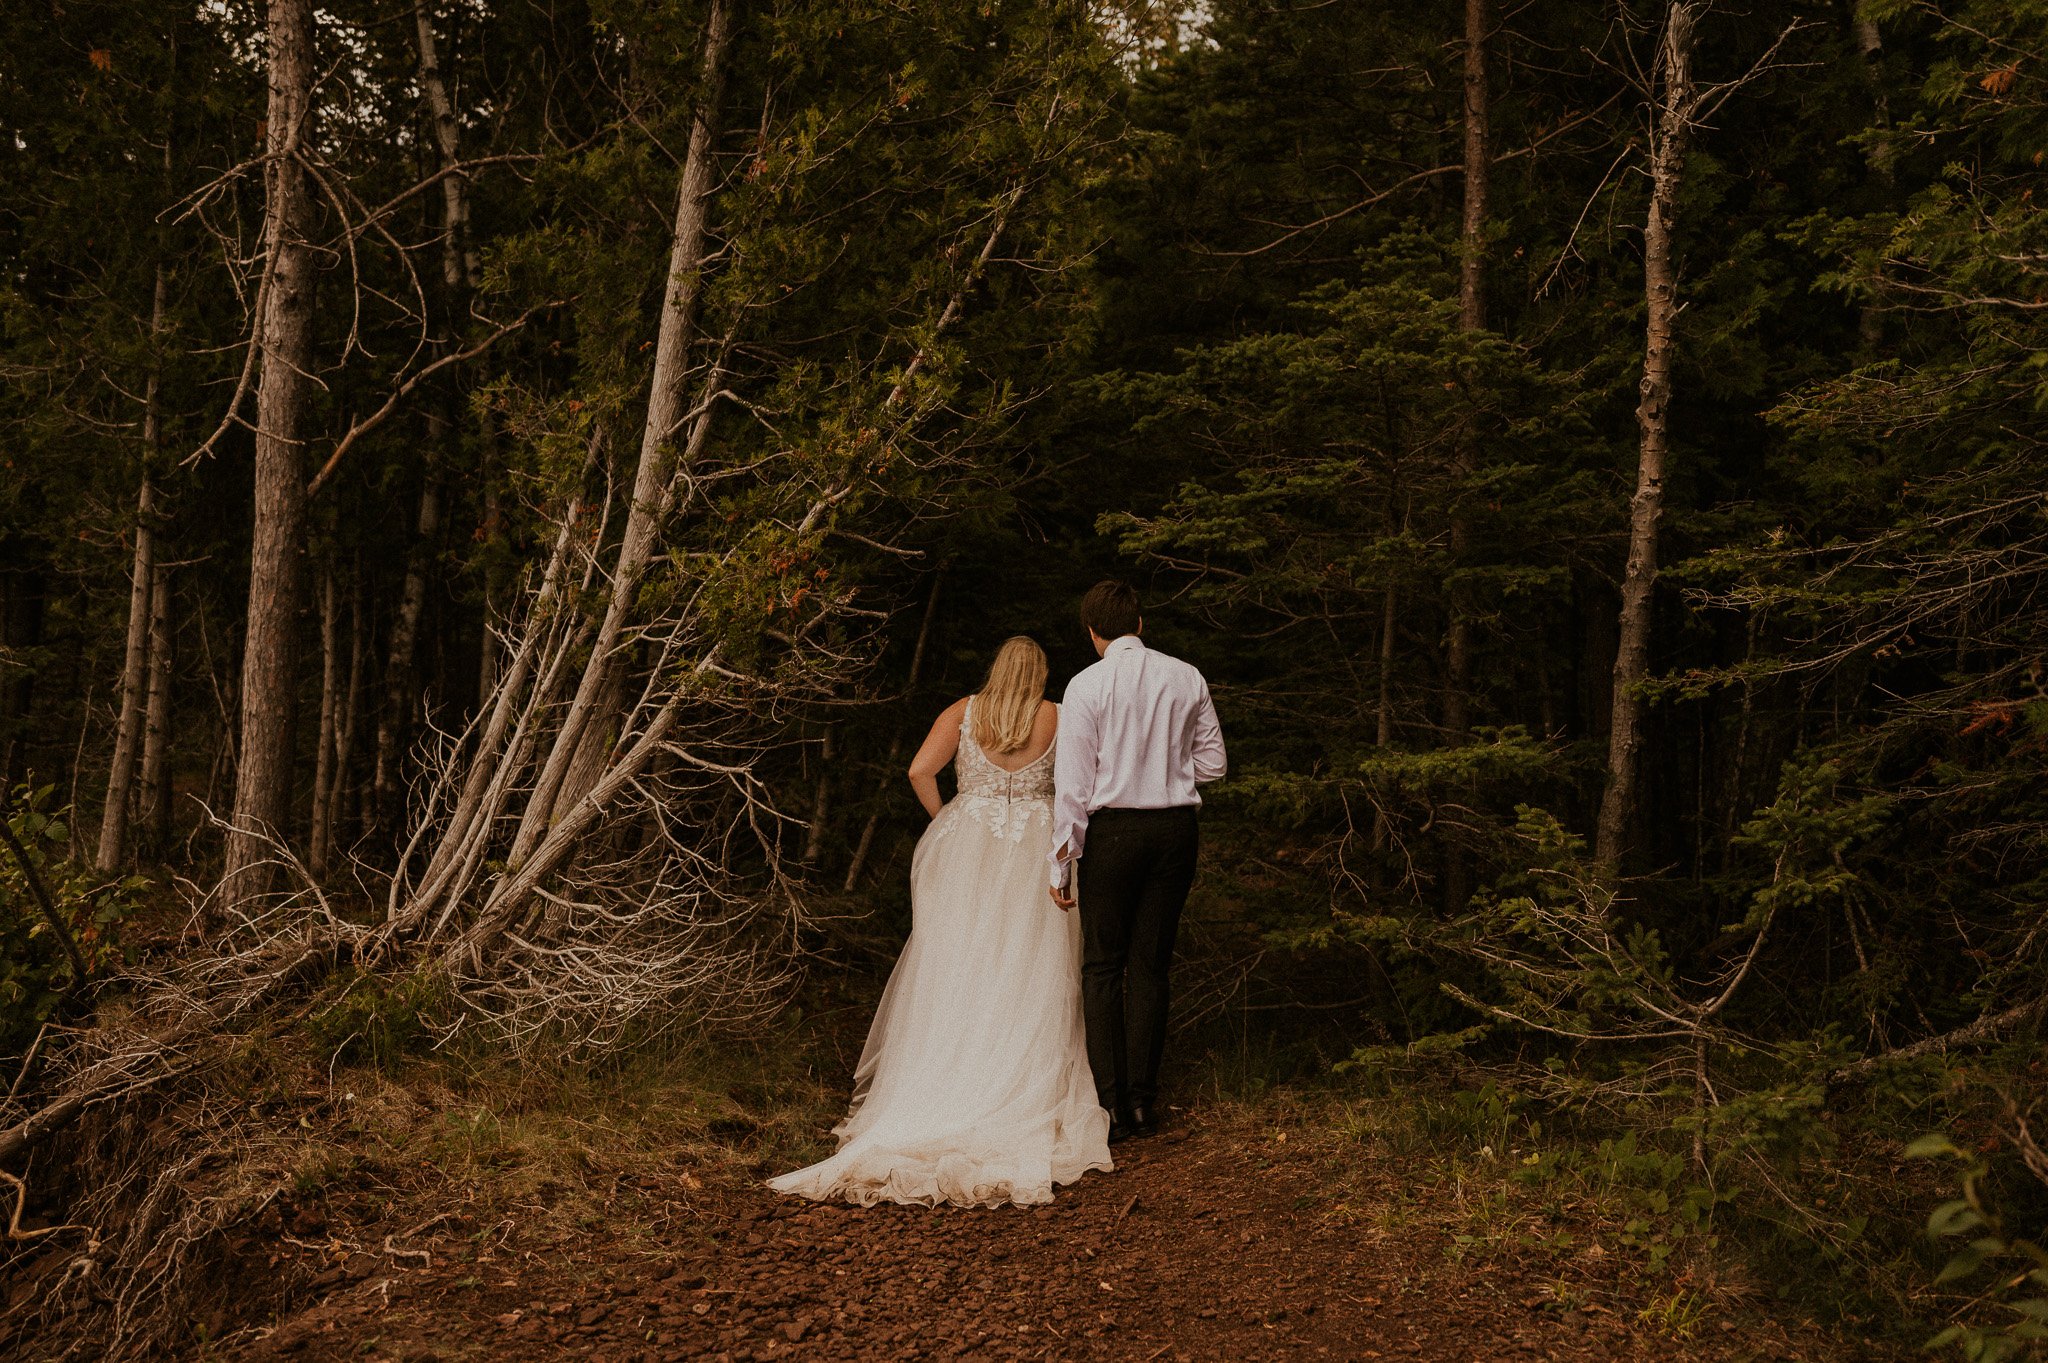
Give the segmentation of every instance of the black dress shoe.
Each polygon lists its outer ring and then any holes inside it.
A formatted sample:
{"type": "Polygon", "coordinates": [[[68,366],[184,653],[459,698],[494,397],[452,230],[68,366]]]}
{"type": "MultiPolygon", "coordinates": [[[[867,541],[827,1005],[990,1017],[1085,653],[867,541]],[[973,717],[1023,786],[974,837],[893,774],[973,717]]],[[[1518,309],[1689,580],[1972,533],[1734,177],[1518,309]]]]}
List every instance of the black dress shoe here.
{"type": "Polygon", "coordinates": [[[1132,1126],[1120,1118],[1113,1118],[1108,1129],[1107,1143],[1111,1145],[1117,1145],[1131,1138],[1136,1134],[1132,1126]]]}
{"type": "Polygon", "coordinates": [[[1155,1111],[1148,1105],[1138,1105],[1133,1108],[1127,1120],[1130,1135],[1137,1137],[1151,1136],[1156,1132],[1158,1123],[1155,1111]]]}

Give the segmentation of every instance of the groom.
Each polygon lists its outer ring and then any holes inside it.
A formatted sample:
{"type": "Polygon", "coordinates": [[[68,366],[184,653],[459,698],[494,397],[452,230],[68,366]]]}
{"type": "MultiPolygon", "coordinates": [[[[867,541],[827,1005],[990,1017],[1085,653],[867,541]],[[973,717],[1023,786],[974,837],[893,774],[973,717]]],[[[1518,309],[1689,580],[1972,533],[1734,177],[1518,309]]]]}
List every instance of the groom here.
{"type": "Polygon", "coordinates": [[[1205,680],[1192,665],[1145,647],[1137,595],[1128,584],[1106,580],[1087,591],[1079,612],[1100,660],[1075,676],[1065,691],[1056,756],[1051,896],[1063,911],[1079,904],[1083,942],[1082,989],[1088,1055],[1100,1103],[1111,1114],[1110,1142],[1150,1134],[1156,1127],[1157,1076],[1164,1045],[1169,998],[1168,977],[1179,919],[1195,872],[1199,785],[1223,777],[1227,766],[1223,740],[1205,680]]]}

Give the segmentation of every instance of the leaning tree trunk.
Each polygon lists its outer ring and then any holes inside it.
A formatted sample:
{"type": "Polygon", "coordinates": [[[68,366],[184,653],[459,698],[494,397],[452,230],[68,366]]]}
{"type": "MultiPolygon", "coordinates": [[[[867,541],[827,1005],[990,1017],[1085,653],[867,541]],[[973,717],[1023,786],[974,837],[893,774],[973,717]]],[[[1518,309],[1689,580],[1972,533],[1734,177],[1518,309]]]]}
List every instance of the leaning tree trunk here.
{"type": "Polygon", "coordinates": [[[1646,324],[1644,359],[1636,414],[1639,433],[1638,481],[1630,506],[1630,538],[1618,620],[1619,642],[1614,666],[1606,784],[1598,818],[1595,847],[1597,860],[1609,868],[1618,866],[1637,807],[1644,703],[1641,689],[1647,678],[1653,594],[1658,571],[1658,545],[1668,447],[1668,421],[1678,306],[1676,269],[1672,237],[1692,106],[1691,53],[1694,13],[1689,3],[1670,5],[1657,66],[1661,78],[1659,108],[1651,146],[1651,194],[1644,232],[1646,324]]]}
{"type": "Polygon", "coordinates": [[[675,436],[688,416],[683,404],[683,385],[698,314],[712,176],[712,160],[730,36],[730,18],[725,0],[714,0],[709,16],[702,68],[703,76],[679,185],[666,293],[658,330],[648,404],[628,516],[609,586],[609,602],[573,700],[556,735],[521,818],[510,857],[515,868],[533,852],[553,825],[557,805],[569,803],[585,792],[566,792],[565,786],[587,728],[608,718],[597,713],[600,699],[609,691],[620,637],[666,513],[675,436]]]}
{"type": "MultiPolygon", "coordinates": [[[[150,624],[156,576],[156,515],[154,474],[161,443],[160,365],[152,358],[144,394],[143,439],[128,622],[116,743],[110,767],[95,860],[96,869],[107,873],[119,867],[126,838],[137,758],[144,739],[150,677],[150,624]]],[[[167,273],[161,263],[156,267],[150,326],[152,344],[159,340],[165,323],[167,273]]]]}
{"type": "Polygon", "coordinates": [[[310,388],[314,259],[305,239],[310,215],[310,187],[302,150],[310,130],[314,61],[314,14],[311,0],[270,0],[268,15],[269,78],[265,186],[265,283],[251,344],[260,347],[252,549],[239,716],[239,754],[223,884],[225,902],[242,903],[269,888],[268,845],[287,824],[292,790],[297,621],[307,499],[301,431],[310,388]]]}
{"type": "MultiPolygon", "coordinates": [[[[131,792],[145,725],[149,682],[150,613],[156,570],[154,545],[155,489],[151,471],[145,462],[138,499],[128,624],[116,742],[110,767],[95,859],[96,870],[109,873],[119,867],[127,834],[131,792]]],[[[153,411],[145,417],[145,429],[154,431],[153,411]]]]}

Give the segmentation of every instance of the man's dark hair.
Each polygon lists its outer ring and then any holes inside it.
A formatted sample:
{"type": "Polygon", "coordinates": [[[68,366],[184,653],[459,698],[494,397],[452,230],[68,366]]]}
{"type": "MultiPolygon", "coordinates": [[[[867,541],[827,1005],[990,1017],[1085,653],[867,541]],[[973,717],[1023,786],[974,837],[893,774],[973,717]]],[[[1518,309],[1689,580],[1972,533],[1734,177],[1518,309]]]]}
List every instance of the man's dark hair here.
{"type": "Polygon", "coordinates": [[[1137,633],[1142,622],[1137,593],[1128,583],[1113,579],[1101,581],[1087,591],[1080,604],[1080,617],[1083,624],[1099,638],[1110,640],[1137,633]]]}

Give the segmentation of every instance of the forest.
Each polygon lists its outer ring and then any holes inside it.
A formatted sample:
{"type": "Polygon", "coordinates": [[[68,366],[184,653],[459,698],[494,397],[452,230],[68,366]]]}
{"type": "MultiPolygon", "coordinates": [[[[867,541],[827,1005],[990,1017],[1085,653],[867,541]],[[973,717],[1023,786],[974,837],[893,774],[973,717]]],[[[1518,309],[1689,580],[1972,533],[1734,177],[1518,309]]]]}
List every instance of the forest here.
{"type": "Polygon", "coordinates": [[[2048,249],[2048,5],[2039,0],[1201,0],[0,0],[0,1219],[0,1352],[21,1359],[1071,1357],[2041,1358],[2048,1348],[2048,249]],[[759,1181],[827,1149],[868,1017],[910,923],[908,876],[925,818],[902,776],[928,725],[1017,633],[1046,648],[1053,697],[1093,656],[1075,603],[1109,576],[1138,587],[1148,641],[1203,670],[1230,746],[1181,936],[1167,1081],[1180,1129],[1040,1214],[780,1208],[759,1181]],[[1043,1298],[1023,1307],[980,1278],[1036,1256],[1043,1298]],[[1099,1237],[1077,1271],[1044,1231],[1099,1237]],[[880,1235],[903,1260],[833,1258],[880,1235]]]}

